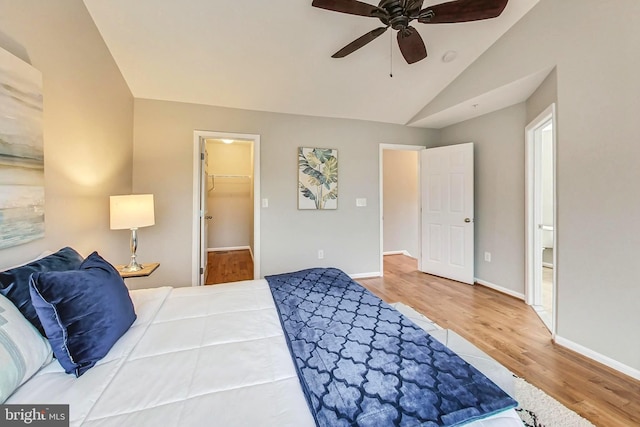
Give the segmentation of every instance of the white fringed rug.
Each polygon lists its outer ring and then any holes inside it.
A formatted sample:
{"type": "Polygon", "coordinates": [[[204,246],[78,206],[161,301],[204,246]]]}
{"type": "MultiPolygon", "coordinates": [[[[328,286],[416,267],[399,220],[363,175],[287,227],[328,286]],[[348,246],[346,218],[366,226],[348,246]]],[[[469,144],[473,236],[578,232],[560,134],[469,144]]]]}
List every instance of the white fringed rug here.
{"type": "Polygon", "coordinates": [[[520,405],[516,410],[523,422],[526,427],[594,427],[594,425],[571,410],[539,389],[520,378],[515,377],[515,396],[520,405]]]}

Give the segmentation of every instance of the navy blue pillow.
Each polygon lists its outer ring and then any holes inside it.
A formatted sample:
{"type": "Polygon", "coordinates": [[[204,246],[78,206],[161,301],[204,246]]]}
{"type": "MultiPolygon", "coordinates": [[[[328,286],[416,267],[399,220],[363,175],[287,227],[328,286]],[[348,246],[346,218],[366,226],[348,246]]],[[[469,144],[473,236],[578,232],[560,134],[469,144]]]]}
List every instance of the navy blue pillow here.
{"type": "Polygon", "coordinates": [[[104,357],[115,343],[129,328],[136,318],[133,305],[123,280],[115,268],[94,251],[80,266],[78,270],[59,272],[50,272],[36,273],[31,276],[30,289],[33,305],[41,321],[54,353],[56,357],[67,373],[73,373],[79,377],[104,357]]]}
{"type": "Polygon", "coordinates": [[[44,336],[44,330],[32,304],[29,289],[29,281],[32,274],[37,272],[74,270],[79,268],[83,260],[82,256],[78,254],[75,250],[69,247],[65,247],[57,252],[40,259],[19,267],[14,268],[6,271],[0,272],[0,293],[10,300],[17,307],[24,317],[30,321],[40,332],[44,336]]]}

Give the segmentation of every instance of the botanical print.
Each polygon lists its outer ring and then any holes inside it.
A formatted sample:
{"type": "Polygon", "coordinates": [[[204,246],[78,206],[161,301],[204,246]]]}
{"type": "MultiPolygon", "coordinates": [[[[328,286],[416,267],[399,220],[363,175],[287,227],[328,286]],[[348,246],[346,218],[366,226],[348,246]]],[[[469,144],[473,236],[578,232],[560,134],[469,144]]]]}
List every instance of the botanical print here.
{"type": "Polygon", "coordinates": [[[21,244],[44,237],[44,163],[42,130],[43,110],[42,83],[41,75],[36,69],[0,48],[0,249],[21,244]]]}
{"type": "Polygon", "coordinates": [[[298,150],[299,168],[299,184],[298,209],[337,209],[338,185],[338,152],[334,149],[300,147],[298,150]]]}

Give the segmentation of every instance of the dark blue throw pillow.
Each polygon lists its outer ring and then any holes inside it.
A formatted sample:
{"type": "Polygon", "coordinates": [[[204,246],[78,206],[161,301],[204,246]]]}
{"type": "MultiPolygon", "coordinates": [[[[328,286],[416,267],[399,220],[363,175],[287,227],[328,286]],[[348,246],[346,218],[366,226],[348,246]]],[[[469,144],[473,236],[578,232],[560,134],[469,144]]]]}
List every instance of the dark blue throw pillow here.
{"type": "Polygon", "coordinates": [[[0,272],[0,293],[12,302],[17,307],[24,317],[30,321],[40,332],[44,337],[44,330],[32,304],[29,289],[29,283],[31,275],[37,272],[74,270],[78,269],[83,261],[82,256],[78,254],[75,250],[69,247],[65,247],[57,252],[19,267],[13,268],[9,270],[0,272]]]}
{"type": "Polygon", "coordinates": [[[34,273],[31,278],[30,289],[33,305],[41,321],[54,353],[56,357],[67,373],[74,373],[78,378],[107,354],[116,341],[127,331],[136,318],[133,305],[123,280],[115,268],[94,251],[75,271],[34,273]]]}

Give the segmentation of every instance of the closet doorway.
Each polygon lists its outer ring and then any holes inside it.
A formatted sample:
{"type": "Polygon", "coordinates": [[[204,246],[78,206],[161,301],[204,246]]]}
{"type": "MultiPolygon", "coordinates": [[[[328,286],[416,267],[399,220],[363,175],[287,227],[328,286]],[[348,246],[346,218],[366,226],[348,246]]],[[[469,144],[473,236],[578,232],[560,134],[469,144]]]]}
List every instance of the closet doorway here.
{"type": "Polygon", "coordinates": [[[253,265],[251,244],[253,231],[253,141],[229,139],[206,139],[207,172],[206,213],[205,219],[208,225],[207,248],[208,255],[207,272],[205,272],[205,284],[212,284],[253,279],[253,265]]]}
{"type": "Polygon", "coordinates": [[[194,236],[199,236],[194,247],[194,286],[250,279],[260,278],[259,229],[259,136],[253,135],[197,131],[195,134],[197,167],[194,167],[194,185],[198,187],[194,194],[194,236]]]}

